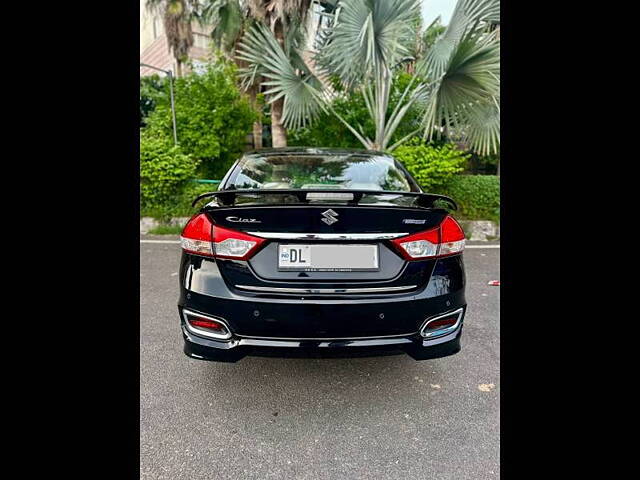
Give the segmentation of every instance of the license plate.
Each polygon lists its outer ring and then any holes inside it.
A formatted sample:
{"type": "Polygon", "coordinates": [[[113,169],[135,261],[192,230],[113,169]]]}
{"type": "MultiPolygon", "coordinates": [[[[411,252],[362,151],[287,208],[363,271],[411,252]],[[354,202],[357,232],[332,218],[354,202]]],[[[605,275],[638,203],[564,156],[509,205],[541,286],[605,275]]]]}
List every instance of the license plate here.
{"type": "Polygon", "coordinates": [[[279,270],[320,271],[379,271],[379,257],[377,245],[342,245],[330,244],[326,245],[304,244],[280,244],[278,254],[278,266],[279,270]]]}

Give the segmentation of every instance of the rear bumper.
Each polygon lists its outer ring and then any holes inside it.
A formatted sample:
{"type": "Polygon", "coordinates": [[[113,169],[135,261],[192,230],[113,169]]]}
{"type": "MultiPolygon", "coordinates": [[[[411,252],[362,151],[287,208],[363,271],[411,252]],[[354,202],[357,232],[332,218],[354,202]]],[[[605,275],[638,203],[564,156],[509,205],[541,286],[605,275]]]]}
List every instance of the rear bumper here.
{"type": "Polygon", "coordinates": [[[191,358],[203,360],[226,362],[236,362],[246,356],[257,356],[299,358],[347,358],[407,354],[416,360],[424,360],[450,356],[461,350],[460,340],[463,326],[462,322],[455,331],[442,337],[426,340],[416,333],[408,336],[359,339],[307,340],[254,338],[235,336],[226,341],[207,339],[193,334],[182,324],[182,330],[184,341],[184,353],[191,358]]]}
{"type": "MultiPolygon", "coordinates": [[[[178,304],[182,331],[185,342],[184,352],[190,357],[200,359],[233,362],[246,356],[325,357],[353,357],[406,353],[417,359],[437,358],[457,353],[460,349],[460,339],[464,314],[457,329],[441,337],[424,339],[418,332],[427,319],[462,308],[466,311],[463,262],[460,255],[442,258],[430,265],[414,262],[411,266],[418,276],[424,274],[420,269],[427,269],[430,276],[426,285],[413,292],[378,295],[266,295],[241,292],[225,282],[216,262],[184,255],[180,271],[181,293],[178,304]],[[233,336],[227,340],[208,339],[186,328],[182,308],[224,321],[233,336]]],[[[236,262],[231,266],[240,272],[246,270],[246,262],[236,262]]]]}

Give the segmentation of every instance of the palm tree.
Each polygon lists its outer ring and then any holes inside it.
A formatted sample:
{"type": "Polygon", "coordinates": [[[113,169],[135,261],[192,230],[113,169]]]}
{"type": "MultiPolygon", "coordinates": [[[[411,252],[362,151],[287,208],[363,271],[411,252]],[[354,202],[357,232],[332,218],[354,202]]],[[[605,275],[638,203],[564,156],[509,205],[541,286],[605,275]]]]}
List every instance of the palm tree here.
{"type": "Polygon", "coordinates": [[[301,57],[285,50],[298,48],[294,42],[288,45],[276,36],[277,31],[259,23],[248,30],[239,47],[240,57],[250,65],[243,72],[244,78],[254,78],[258,71],[264,78],[269,102],[282,104],[282,121],[287,127],[295,128],[312,121],[320,110],[329,111],[350,130],[365,148],[390,151],[420,131],[427,140],[447,130],[448,135],[460,135],[479,153],[488,153],[499,149],[499,105],[500,49],[499,36],[486,27],[499,20],[499,0],[459,0],[448,26],[421,58],[415,62],[415,74],[392,112],[388,111],[394,71],[409,57],[411,45],[415,44],[415,25],[419,24],[420,0],[340,0],[333,22],[322,35],[319,49],[313,60],[316,72],[298,62],[301,57]],[[329,78],[337,79],[341,85],[341,91],[362,93],[375,127],[375,133],[370,137],[358,126],[351,125],[332,108],[332,99],[339,94],[330,85],[329,78]],[[393,144],[389,144],[394,132],[410,108],[418,105],[423,113],[421,127],[393,144]]]}
{"type": "MultiPolygon", "coordinates": [[[[209,0],[204,2],[199,11],[199,17],[202,23],[212,26],[211,36],[216,47],[231,60],[235,62],[241,69],[248,65],[236,56],[238,45],[250,20],[246,6],[238,0],[209,0]]],[[[253,107],[256,111],[259,107],[257,97],[260,90],[260,82],[256,81],[245,87],[253,107]]],[[[262,148],[262,122],[259,117],[253,125],[253,144],[255,149],[262,148]]]]}
{"type": "Polygon", "coordinates": [[[199,11],[199,16],[203,23],[211,26],[211,36],[217,48],[224,53],[228,55],[233,59],[238,43],[244,32],[247,21],[246,9],[241,4],[241,0],[207,0],[202,2],[202,5],[199,11]]]}
{"type": "MultiPolygon", "coordinates": [[[[312,0],[209,0],[203,3],[199,17],[213,25],[212,36],[218,48],[231,55],[238,65],[246,69],[257,66],[249,65],[238,53],[239,43],[247,28],[258,24],[269,31],[281,48],[295,57],[299,54],[298,47],[302,45],[304,34],[304,25],[312,0]]],[[[286,128],[283,123],[284,98],[276,98],[271,101],[272,142],[275,147],[287,146],[286,128]]],[[[246,77],[243,83],[255,106],[261,84],[267,85],[263,81],[260,68],[254,68],[250,79],[246,77]]],[[[254,146],[261,148],[261,141],[257,146],[255,140],[261,137],[262,126],[258,121],[254,126],[254,146]]],[[[305,69],[304,62],[297,58],[291,58],[291,62],[305,69]]]]}
{"type": "Polygon", "coordinates": [[[147,7],[159,13],[163,18],[165,32],[170,50],[175,58],[177,67],[177,76],[182,76],[182,66],[188,58],[189,51],[194,42],[192,27],[192,21],[197,18],[197,12],[199,4],[198,0],[146,0],[147,7]]]}
{"type": "MultiPolygon", "coordinates": [[[[247,3],[248,15],[259,22],[258,24],[265,27],[269,30],[281,49],[288,50],[286,43],[293,41],[303,26],[312,0],[253,0],[247,3]]],[[[285,98],[281,96],[271,100],[271,117],[272,143],[273,147],[287,147],[287,134],[283,118],[284,112],[285,98]]],[[[268,86],[268,81],[263,83],[268,86]]]]}

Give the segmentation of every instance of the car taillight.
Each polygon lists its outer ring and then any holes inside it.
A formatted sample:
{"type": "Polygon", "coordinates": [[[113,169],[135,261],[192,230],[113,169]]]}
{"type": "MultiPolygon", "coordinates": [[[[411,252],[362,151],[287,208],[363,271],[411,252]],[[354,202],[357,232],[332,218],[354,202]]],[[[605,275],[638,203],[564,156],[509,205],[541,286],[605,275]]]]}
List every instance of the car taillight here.
{"type": "Polygon", "coordinates": [[[436,228],[392,240],[392,242],[398,249],[405,259],[410,260],[439,257],[458,253],[464,251],[465,239],[464,232],[456,220],[450,216],[446,216],[442,223],[436,228]]]}
{"type": "Polygon", "coordinates": [[[185,252],[209,256],[213,256],[212,245],[212,231],[213,225],[205,214],[195,214],[185,226],[181,234],[181,246],[185,252]]]}
{"type": "Polygon", "coordinates": [[[237,231],[216,226],[213,227],[214,247],[214,256],[216,257],[243,260],[249,259],[258,249],[265,239],[246,234],[242,232],[237,231]]]}
{"type": "Polygon", "coordinates": [[[453,217],[447,216],[440,226],[441,235],[440,244],[440,249],[437,256],[450,255],[448,254],[458,253],[464,250],[465,242],[465,235],[463,229],[453,217]]]}
{"type": "Polygon", "coordinates": [[[202,255],[220,258],[227,258],[241,260],[247,260],[266,239],[253,236],[237,231],[213,225],[205,214],[201,213],[192,217],[183,230],[181,237],[182,248],[187,252],[202,255]]]}

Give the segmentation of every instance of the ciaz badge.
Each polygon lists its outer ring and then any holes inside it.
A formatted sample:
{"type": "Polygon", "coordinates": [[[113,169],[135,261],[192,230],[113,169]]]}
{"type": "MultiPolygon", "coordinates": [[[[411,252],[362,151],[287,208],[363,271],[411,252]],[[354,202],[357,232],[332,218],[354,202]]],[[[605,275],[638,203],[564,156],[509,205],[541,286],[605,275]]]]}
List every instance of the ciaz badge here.
{"type": "Polygon", "coordinates": [[[261,223],[261,221],[254,218],[242,218],[234,216],[230,216],[226,217],[226,221],[227,220],[234,223],[261,223]]]}

